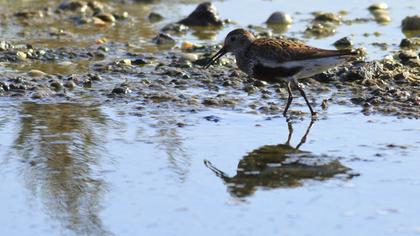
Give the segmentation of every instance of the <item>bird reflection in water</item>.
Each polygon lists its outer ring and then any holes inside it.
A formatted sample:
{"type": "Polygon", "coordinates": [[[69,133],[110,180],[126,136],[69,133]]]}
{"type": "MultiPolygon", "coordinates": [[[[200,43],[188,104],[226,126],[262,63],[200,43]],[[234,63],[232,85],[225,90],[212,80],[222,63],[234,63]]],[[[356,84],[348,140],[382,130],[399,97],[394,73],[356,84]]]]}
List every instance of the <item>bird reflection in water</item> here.
{"type": "Polygon", "coordinates": [[[290,143],[293,132],[292,122],[288,122],[288,130],[289,132],[287,140],[284,144],[272,145],[266,145],[254,150],[242,158],[238,164],[236,176],[230,177],[222,171],[218,169],[208,160],[204,161],[205,165],[224,181],[230,193],[236,197],[246,197],[251,195],[259,188],[267,189],[280,188],[292,188],[302,186],[304,180],[325,180],[340,176],[346,179],[350,179],[356,175],[348,168],[344,166],[336,159],[326,156],[322,156],[316,155],[308,151],[303,151],[299,149],[306,141],[306,139],[315,121],[312,120],[305,133],[296,147],[293,147],[290,143]]]}

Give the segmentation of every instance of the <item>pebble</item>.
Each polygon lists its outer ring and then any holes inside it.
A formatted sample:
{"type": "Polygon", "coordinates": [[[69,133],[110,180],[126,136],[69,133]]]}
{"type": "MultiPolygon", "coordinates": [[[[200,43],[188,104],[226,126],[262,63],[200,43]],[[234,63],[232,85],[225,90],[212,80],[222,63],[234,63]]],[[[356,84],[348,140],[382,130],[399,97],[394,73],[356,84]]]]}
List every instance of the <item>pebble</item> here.
{"type": "Polygon", "coordinates": [[[50,83],[50,86],[56,90],[57,91],[61,90],[63,88],[63,84],[58,81],[54,81],[50,83]]]}
{"type": "Polygon", "coordinates": [[[283,12],[278,11],[273,13],[272,13],[268,19],[267,19],[266,23],[269,24],[285,24],[283,25],[291,24],[292,22],[292,17],[289,15],[283,12]]]}
{"type": "Polygon", "coordinates": [[[405,38],[403,39],[402,39],[399,46],[402,47],[412,48],[413,47],[419,47],[420,45],[420,38],[405,38]]]}
{"type": "Polygon", "coordinates": [[[376,4],[372,4],[371,7],[370,5],[368,9],[371,11],[380,10],[386,10],[388,9],[388,5],[385,3],[374,3],[376,4]]]}
{"type": "Polygon", "coordinates": [[[116,21],[115,17],[112,14],[108,13],[101,13],[94,16],[100,19],[105,22],[112,23],[116,21]]]}
{"type": "Polygon", "coordinates": [[[131,92],[131,91],[128,87],[124,86],[120,87],[118,87],[113,89],[111,93],[114,94],[127,94],[131,92]]]}
{"type": "Polygon", "coordinates": [[[160,14],[155,12],[151,12],[148,17],[149,21],[153,22],[157,22],[162,20],[165,18],[160,14]]]}
{"type": "Polygon", "coordinates": [[[36,91],[37,92],[33,92],[31,96],[32,99],[41,99],[45,97],[43,93],[36,91]]]}
{"type": "Polygon", "coordinates": [[[183,59],[191,62],[194,62],[198,60],[198,55],[194,53],[182,53],[181,55],[183,59]]]}
{"type": "Polygon", "coordinates": [[[20,51],[19,50],[16,54],[17,59],[20,60],[26,60],[27,58],[27,54],[24,52],[20,51]]]}
{"type": "Polygon", "coordinates": [[[95,16],[96,17],[92,17],[92,23],[94,26],[101,27],[107,26],[107,23],[101,19],[95,16]]]}
{"type": "Polygon", "coordinates": [[[40,70],[32,69],[34,70],[30,70],[28,73],[29,76],[34,77],[38,77],[45,76],[46,74],[46,73],[40,70]]]}
{"type": "Polygon", "coordinates": [[[389,12],[385,9],[386,10],[380,9],[376,10],[371,11],[372,15],[373,13],[374,19],[375,21],[381,24],[386,24],[390,22],[391,22],[391,17],[389,16],[389,12]]]}
{"type": "Polygon", "coordinates": [[[157,36],[152,39],[153,42],[159,45],[162,45],[175,44],[176,42],[169,34],[161,33],[160,32],[157,36]]]}
{"type": "Polygon", "coordinates": [[[405,31],[420,30],[420,15],[417,15],[413,16],[409,16],[405,18],[402,22],[402,30],[405,31]]]}
{"type": "Polygon", "coordinates": [[[64,87],[71,89],[72,89],[76,87],[76,83],[75,85],[74,81],[70,80],[71,81],[67,81],[64,85],[64,87]]]}
{"type": "Polygon", "coordinates": [[[11,48],[13,48],[13,45],[12,45],[5,41],[0,41],[0,51],[5,51],[11,48]]]}
{"type": "Polygon", "coordinates": [[[341,21],[341,16],[337,14],[333,13],[315,13],[315,21],[326,22],[340,23],[341,21]]]}
{"type": "Polygon", "coordinates": [[[192,43],[188,41],[184,41],[181,46],[181,49],[186,50],[195,48],[195,45],[192,43]]]}
{"type": "Polygon", "coordinates": [[[333,45],[338,48],[348,48],[352,46],[353,44],[350,38],[348,37],[344,37],[340,39],[335,42],[334,43],[333,45]]]}

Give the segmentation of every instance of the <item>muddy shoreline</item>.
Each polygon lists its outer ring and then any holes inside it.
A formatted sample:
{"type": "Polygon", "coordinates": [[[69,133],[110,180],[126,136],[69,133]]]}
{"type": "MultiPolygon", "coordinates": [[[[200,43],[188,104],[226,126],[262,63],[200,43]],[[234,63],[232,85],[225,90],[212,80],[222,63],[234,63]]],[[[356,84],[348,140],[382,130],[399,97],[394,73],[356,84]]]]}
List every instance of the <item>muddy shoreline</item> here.
{"type": "MultiPolygon", "coordinates": [[[[156,37],[149,37],[149,44],[154,44],[163,49],[155,52],[139,52],[135,45],[114,41],[108,42],[106,38],[98,38],[95,45],[84,47],[49,47],[2,40],[0,44],[0,63],[2,70],[0,80],[0,96],[26,101],[49,102],[77,101],[83,103],[87,97],[99,103],[139,101],[143,104],[160,104],[182,110],[199,110],[208,107],[217,107],[245,112],[280,115],[287,96],[284,84],[268,84],[246,76],[236,68],[232,57],[225,58],[218,64],[205,70],[201,67],[217,49],[216,44],[197,45],[187,42],[177,46],[177,39],[166,34],[183,34],[189,31],[189,27],[204,26],[203,31],[209,26],[218,28],[230,22],[221,20],[212,4],[202,4],[184,19],[164,26],[156,37]]],[[[418,40],[414,38],[401,41],[402,49],[381,60],[367,61],[361,60],[302,81],[306,88],[317,110],[327,110],[329,103],[360,106],[363,113],[367,115],[374,113],[410,118],[420,118],[420,66],[418,50],[418,40]]],[[[127,24],[134,19],[126,12],[119,9],[115,6],[95,1],[68,1],[39,10],[23,10],[2,15],[3,19],[15,18],[22,27],[39,22],[61,21],[81,29],[87,25],[98,27],[118,27],[118,24],[127,24]]],[[[340,15],[317,13],[313,24],[339,24],[342,20],[340,15]]],[[[42,33],[42,37],[61,40],[67,37],[76,37],[71,33],[51,27],[42,33]]],[[[307,111],[294,106],[292,113],[297,116],[305,116],[307,111]]],[[[159,21],[158,13],[153,12],[149,20],[159,21]]],[[[342,46],[352,46],[343,38],[338,43],[342,46]]],[[[258,34],[264,36],[270,35],[268,31],[258,30],[258,34]]]]}

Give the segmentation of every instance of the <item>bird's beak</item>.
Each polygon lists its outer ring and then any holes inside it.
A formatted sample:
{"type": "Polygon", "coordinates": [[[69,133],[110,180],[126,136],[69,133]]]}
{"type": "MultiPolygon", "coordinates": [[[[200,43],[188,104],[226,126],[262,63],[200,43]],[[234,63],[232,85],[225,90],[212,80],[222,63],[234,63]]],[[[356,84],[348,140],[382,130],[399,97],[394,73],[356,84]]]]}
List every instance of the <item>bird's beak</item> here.
{"type": "Polygon", "coordinates": [[[207,64],[204,67],[204,69],[206,69],[212,64],[218,60],[220,58],[227,53],[227,51],[225,47],[223,47],[212,57],[211,57],[207,64]]]}

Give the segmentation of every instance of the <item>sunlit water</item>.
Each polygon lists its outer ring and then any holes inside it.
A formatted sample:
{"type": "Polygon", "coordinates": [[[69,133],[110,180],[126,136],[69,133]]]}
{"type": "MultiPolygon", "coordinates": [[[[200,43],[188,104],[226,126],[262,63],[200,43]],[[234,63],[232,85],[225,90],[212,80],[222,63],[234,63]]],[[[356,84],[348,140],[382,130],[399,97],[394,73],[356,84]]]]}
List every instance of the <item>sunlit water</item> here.
{"type": "MultiPolygon", "coordinates": [[[[234,111],[211,109],[194,113],[159,110],[148,116],[141,116],[136,113],[136,104],[111,103],[99,105],[88,102],[84,104],[67,103],[39,104],[8,98],[0,98],[0,235],[260,235],[418,235],[420,231],[420,208],[417,203],[420,196],[420,149],[419,120],[400,119],[376,115],[363,116],[358,107],[332,106],[310,127],[309,119],[287,123],[285,119],[239,113],[234,111]]],[[[370,16],[366,8],[374,1],[343,1],[336,5],[328,1],[245,1],[215,2],[222,18],[236,20],[240,26],[259,25],[275,10],[282,10],[291,14],[295,22],[286,35],[302,38],[300,32],[306,27],[311,12],[318,10],[331,11],[348,10],[348,18],[370,16]]],[[[418,11],[419,1],[389,1],[392,22],[384,27],[373,22],[339,27],[336,35],[321,39],[307,39],[310,44],[329,48],[335,40],[353,34],[356,45],[368,48],[370,58],[379,58],[388,53],[370,45],[375,41],[391,43],[391,52],[404,36],[399,28],[401,19],[418,11]],[[363,37],[364,32],[380,31],[382,36],[363,37]]],[[[86,30],[77,45],[88,45],[103,35],[111,39],[143,45],[149,50],[157,50],[146,41],[162,26],[189,13],[195,4],[175,4],[169,6],[164,2],[150,7],[167,14],[167,20],[156,25],[145,23],[138,30],[124,29],[121,37],[114,27],[105,32],[86,30]]],[[[218,32],[212,40],[202,40],[190,33],[180,39],[203,43],[219,43],[228,31],[238,26],[231,25],[218,32]]],[[[23,40],[15,34],[22,29],[1,29],[7,39],[23,40]]],[[[131,9],[130,15],[139,14],[137,20],[142,19],[150,9],[145,9],[140,15],[140,7],[131,9]]],[[[57,46],[52,42],[31,38],[40,45],[57,46]]],[[[32,2],[23,2],[24,7],[32,2]]]]}

